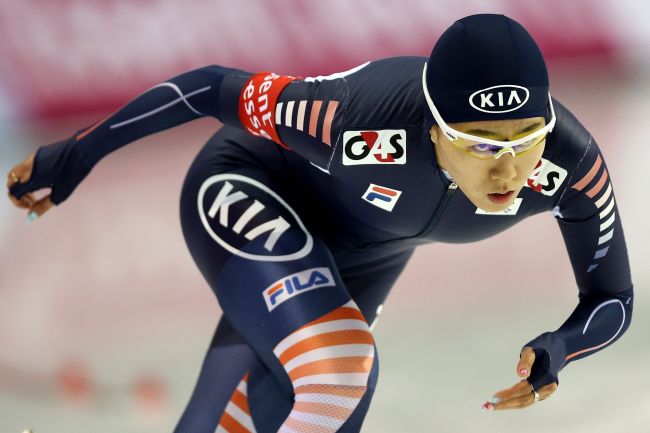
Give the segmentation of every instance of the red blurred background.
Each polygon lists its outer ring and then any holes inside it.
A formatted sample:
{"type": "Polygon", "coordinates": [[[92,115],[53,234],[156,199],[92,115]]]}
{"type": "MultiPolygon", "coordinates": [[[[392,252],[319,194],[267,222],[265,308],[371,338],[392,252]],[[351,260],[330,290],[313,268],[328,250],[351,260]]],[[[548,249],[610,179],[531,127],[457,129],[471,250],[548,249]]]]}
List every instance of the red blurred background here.
{"type": "MultiPolygon", "coordinates": [[[[379,385],[364,431],[382,432],[435,430],[464,432],[478,428],[486,432],[581,432],[647,432],[650,386],[642,372],[650,362],[647,338],[649,303],[642,293],[649,281],[646,213],[649,209],[647,164],[650,154],[642,134],[650,112],[648,3],[635,1],[377,0],[315,2],[294,0],[261,1],[65,0],[0,0],[0,171],[5,172],[39,146],[60,139],[102,117],[152,85],[185,71],[210,64],[299,75],[327,75],[373,59],[398,55],[428,55],[437,37],[455,20],[471,13],[503,13],[521,22],[537,40],[549,64],[552,94],[569,106],[598,140],[611,172],[626,233],[637,297],[633,327],[617,345],[564,370],[558,395],[533,408],[508,414],[481,414],[480,404],[497,390],[515,383],[514,369],[521,344],[544,331],[556,328],[575,306],[577,291],[567,256],[553,218],[538,216],[495,238],[470,245],[431,245],[420,249],[392,292],[376,331],[382,368],[379,385]],[[498,257],[507,277],[487,257],[498,257]]],[[[203,355],[221,312],[213,295],[195,267],[184,245],[178,219],[178,197],[185,170],[206,139],[220,126],[214,119],[204,119],[139,141],[104,159],[68,201],[32,224],[6,200],[0,201],[0,431],[11,433],[32,427],[36,432],[105,431],[154,432],[171,431],[191,392],[203,355]]]]}

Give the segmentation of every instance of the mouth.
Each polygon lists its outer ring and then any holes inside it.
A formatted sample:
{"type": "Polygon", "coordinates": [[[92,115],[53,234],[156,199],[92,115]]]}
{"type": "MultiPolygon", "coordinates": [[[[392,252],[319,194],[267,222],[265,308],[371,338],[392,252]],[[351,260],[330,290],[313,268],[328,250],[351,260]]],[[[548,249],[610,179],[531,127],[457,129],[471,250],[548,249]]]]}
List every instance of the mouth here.
{"type": "Polygon", "coordinates": [[[494,203],[502,204],[507,202],[511,200],[514,193],[514,191],[509,191],[505,193],[492,193],[488,194],[489,199],[494,203]]]}

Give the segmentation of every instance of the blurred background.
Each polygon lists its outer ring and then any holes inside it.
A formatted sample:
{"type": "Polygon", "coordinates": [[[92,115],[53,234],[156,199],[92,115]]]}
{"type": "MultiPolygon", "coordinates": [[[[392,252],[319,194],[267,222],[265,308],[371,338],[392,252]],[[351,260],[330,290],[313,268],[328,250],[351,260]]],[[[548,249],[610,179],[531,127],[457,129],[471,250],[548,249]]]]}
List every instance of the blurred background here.
{"type": "MultiPolygon", "coordinates": [[[[153,0],[0,0],[0,173],[4,173],[41,145],[57,141],[103,117],[142,91],[181,72],[210,64],[298,75],[328,75],[376,58],[399,55],[428,56],[437,37],[458,18],[475,12],[505,13],[522,23],[537,40],[548,61],[552,94],[568,106],[595,136],[609,166],[625,230],[636,291],[635,316],[629,332],[611,348],[563,369],[559,391],[550,399],[520,412],[483,413],[479,406],[496,391],[516,383],[515,368],[520,347],[536,335],[559,326],[577,304],[577,289],[559,231],[551,215],[537,216],[492,239],[468,245],[433,244],[419,249],[391,294],[375,331],[381,366],[381,378],[363,431],[376,433],[433,431],[456,432],[647,432],[650,419],[650,348],[648,338],[650,306],[645,289],[650,281],[647,221],[650,153],[645,132],[650,114],[650,3],[632,0],[515,0],[483,1],[479,0],[237,1],[195,0],[190,2],[153,0]]],[[[14,209],[6,197],[0,201],[0,433],[15,433],[31,427],[36,433],[103,432],[171,432],[193,388],[203,356],[221,312],[213,294],[194,265],[182,239],[178,214],[179,191],[188,166],[207,138],[221,125],[214,119],[202,119],[136,142],[105,158],[64,204],[28,226],[25,211],[14,209]]]]}

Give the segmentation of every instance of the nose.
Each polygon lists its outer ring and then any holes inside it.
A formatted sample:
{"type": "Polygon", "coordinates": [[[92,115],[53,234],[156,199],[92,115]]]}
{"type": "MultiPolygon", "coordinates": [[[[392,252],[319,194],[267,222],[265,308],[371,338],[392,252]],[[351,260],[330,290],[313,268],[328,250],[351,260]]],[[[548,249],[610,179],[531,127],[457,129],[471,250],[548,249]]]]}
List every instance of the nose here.
{"type": "Polygon", "coordinates": [[[514,158],[510,155],[504,155],[496,161],[499,161],[494,165],[490,171],[490,176],[493,180],[500,181],[505,183],[509,183],[516,178],[517,174],[516,167],[514,163],[514,158]]]}

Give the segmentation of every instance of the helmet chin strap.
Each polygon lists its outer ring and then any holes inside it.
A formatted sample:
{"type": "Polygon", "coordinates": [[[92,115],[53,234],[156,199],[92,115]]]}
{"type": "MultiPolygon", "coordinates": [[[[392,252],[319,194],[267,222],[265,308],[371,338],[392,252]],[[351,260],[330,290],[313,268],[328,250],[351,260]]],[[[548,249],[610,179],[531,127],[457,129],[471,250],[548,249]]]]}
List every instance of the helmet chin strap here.
{"type": "Polygon", "coordinates": [[[511,154],[514,158],[516,155],[514,151],[511,147],[504,147],[506,148],[502,148],[494,157],[494,159],[498,159],[503,155],[508,152],[511,153],[511,154]]]}

